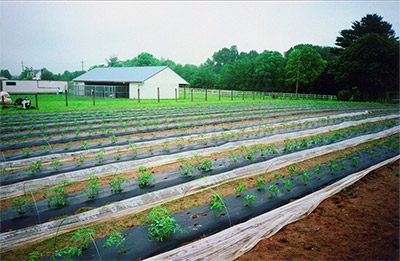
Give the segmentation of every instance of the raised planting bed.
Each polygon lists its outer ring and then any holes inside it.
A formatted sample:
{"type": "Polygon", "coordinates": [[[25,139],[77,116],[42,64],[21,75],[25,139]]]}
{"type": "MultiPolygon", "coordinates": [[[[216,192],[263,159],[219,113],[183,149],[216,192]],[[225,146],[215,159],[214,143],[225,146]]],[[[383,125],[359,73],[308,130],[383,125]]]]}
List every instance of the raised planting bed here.
{"type": "MultiPolygon", "coordinates": [[[[87,244],[68,249],[58,249],[58,253],[61,257],[78,258],[75,254],[82,250],[82,259],[104,259],[108,260],[123,259],[143,259],[169,250],[178,247],[183,244],[205,236],[209,236],[222,230],[245,221],[286,204],[293,199],[300,198],[327,185],[335,182],[353,173],[360,171],[399,154],[398,145],[398,139],[393,139],[387,142],[359,152],[353,155],[337,160],[332,160],[321,166],[294,174],[289,177],[266,183],[259,182],[258,186],[239,192],[235,195],[224,197],[215,193],[210,200],[209,204],[203,205],[170,215],[161,208],[155,208],[147,218],[148,225],[138,226],[113,234],[113,237],[120,238],[120,246],[116,248],[116,244],[111,242],[110,237],[102,238],[95,241],[97,248],[92,245],[90,240],[86,240],[87,244]],[[153,223],[162,220],[166,223],[157,223],[153,223]],[[100,246],[111,245],[106,248],[100,246]]],[[[83,235],[89,230],[81,229],[83,235]]]]}

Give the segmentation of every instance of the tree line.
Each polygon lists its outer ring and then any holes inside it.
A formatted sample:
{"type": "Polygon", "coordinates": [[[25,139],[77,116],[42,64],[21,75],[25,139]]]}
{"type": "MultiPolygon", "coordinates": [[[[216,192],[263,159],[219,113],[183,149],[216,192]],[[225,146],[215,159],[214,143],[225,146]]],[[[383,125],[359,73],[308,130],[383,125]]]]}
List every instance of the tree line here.
{"type": "MultiPolygon", "coordinates": [[[[118,59],[116,55],[109,57],[104,64],[92,66],[89,70],[99,67],[161,66],[166,64],[185,79],[193,88],[238,90],[243,91],[292,92],[338,95],[339,100],[366,101],[378,101],[384,99],[386,91],[398,92],[399,80],[399,41],[390,23],[384,21],[382,17],[376,14],[368,14],[359,21],[353,22],[350,29],[342,30],[336,40],[335,47],[326,47],[308,44],[300,44],[293,47],[283,54],[276,51],[266,50],[260,53],[253,50],[246,52],[239,52],[237,46],[225,47],[217,51],[203,63],[198,66],[190,64],[183,65],[177,64],[171,60],[158,59],[151,54],[144,52],[134,58],[123,61],[118,59]]],[[[53,74],[44,68],[41,79],[70,81],[85,72],[81,71],[70,72],[65,70],[63,74],[53,74]]],[[[27,79],[32,68],[26,68],[18,78],[27,79]]],[[[1,70],[1,76],[11,76],[7,70],[1,70]]]]}

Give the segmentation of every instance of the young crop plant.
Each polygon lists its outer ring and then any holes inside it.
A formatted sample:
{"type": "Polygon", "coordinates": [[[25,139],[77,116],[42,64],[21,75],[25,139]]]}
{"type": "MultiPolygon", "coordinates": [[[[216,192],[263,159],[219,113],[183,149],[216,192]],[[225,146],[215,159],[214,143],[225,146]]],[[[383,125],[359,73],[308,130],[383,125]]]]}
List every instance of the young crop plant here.
{"type": "Polygon", "coordinates": [[[308,172],[309,171],[304,171],[303,174],[298,177],[297,180],[302,180],[304,183],[304,185],[307,185],[307,182],[311,181],[311,178],[308,172]]]}
{"type": "Polygon", "coordinates": [[[290,191],[291,183],[291,181],[290,180],[286,180],[282,182],[284,183],[282,184],[284,188],[287,192],[290,191]]]}
{"type": "Polygon", "coordinates": [[[101,163],[103,161],[104,157],[104,154],[105,153],[101,152],[97,154],[95,158],[97,161],[98,159],[98,163],[101,163]]]}
{"type": "Polygon", "coordinates": [[[138,183],[139,187],[143,188],[147,187],[151,185],[151,183],[155,181],[155,179],[151,173],[147,172],[148,170],[146,167],[142,166],[139,167],[139,172],[143,173],[142,174],[138,176],[138,183]]]}
{"type": "Polygon", "coordinates": [[[66,193],[67,192],[63,189],[62,185],[56,187],[45,191],[43,195],[44,200],[45,199],[48,199],[48,205],[50,208],[53,204],[56,208],[60,208],[65,206],[69,200],[65,197],[66,193]]]}
{"type": "Polygon", "coordinates": [[[89,142],[85,141],[83,143],[82,150],[88,150],[88,148],[89,148],[87,144],[89,142]]]}
{"type": "Polygon", "coordinates": [[[348,163],[344,161],[340,162],[339,164],[341,168],[341,170],[345,170],[347,165],[348,165],[348,163]]]}
{"type": "Polygon", "coordinates": [[[25,154],[26,157],[29,157],[30,155],[30,149],[28,148],[23,148],[22,150],[25,154]]]}
{"type": "Polygon", "coordinates": [[[339,166],[336,164],[332,163],[328,166],[330,166],[331,175],[332,174],[338,170],[339,170],[339,166]]]}
{"type": "Polygon", "coordinates": [[[39,259],[43,257],[43,254],[39,251],[35,251],[28,254],[28,260],[30,261],[34,261],[39,259]]]}
{"type": "Polygon", "coordinates": [[[27,205],[33,203],[30,201],[26,200],[20,196],[16,198],[11,202],[12,206],[12,209],[16,212],[20,214],[24,214],[26,212],[25,207],[27,205]]]}
{"type": "Polygon", "coordinates": [[[352,158],[351,161],[353,166],[358,166],[360,164],[360,160],[359,157],[356,156],[352,158]]]}
{"type": "Polygon", "coordinates": [[[242,192],[246,190],[244,185],[238,185],[240,186],[236,186],[235,189],[237,193],[237,197],[241,197],[242,196],[242,192]]]}
{"type": "Polygon", "coordinates": [[[83,250],[88,248],[90,243],[93,239],[95,235],[95,230],[92,228],[79,228],[79,229],[75,231],[74,235],[70,238],[70,242],[75,244],[77,243],[80,245],[71,249],[70,249],[66,252],[65,252],[69,258],[73,257],[76,253],[78,256],[82,256],[82,252],[83,250]]]}
{"type": "Polygon", "coordinates": [[[227,155],[229,155],[228,158],[234,163],[236,163],[240,157],[241,156],[237,153],[233,151],[232,151],[227,155]]]}
{"type": "Polygon", "coordinates": [[[277,185],[270,185],[268,188],[269,194],[269,198],[273,198],[273,197],[278,195],[280,192],[281,194],[281,192],[278,187],[277,185]]]}
{"type": "Polygon", "coordinates": [[[88,195],[86,197],[89,199],[94,199],[98,194],[100,190],[98,187],[99,179],[97,176],[89,176],[90,180],[88,181],[86,185],[86,189],[85,189],[82,191],[88,195]]]}
{"type": "Polygon", "coordinates": [[[110,183],[111,191],[115,193],[119,193],[123,191],[121,184],[124,182],[129,183],[129,181],[125,178],[123,178],[118,175],[117,176],[111,179],[110,183]]]}
{"type": "Polygon", "coordinates": [[[192,163],[187,160],[182,160],[179,169],[180,167],[180,174],[183,176],[191,175],[195,173],[195,167],[192,163]]]}
{"type": "Polygon", "coordinates": [[[61,163],[59,160],[54,160],[50,165],[56,172],[62,164],[61,163]]]}
{"type": "Polygon", "coordinates": [[[215,217],[217,216],[221,216],[226,203],[224,197],[220,194],[213,194],[211,198],[211,200],[209,204],[209,209],[212,209],[215,217]]]}
{"type": "Polygon", "coordinates": [[[209,159],[207,159],[203,161],[198,167],[198,169],[204,172],[208,172],[212,170],[213,164],[211,160],[209,159]]]}
{"type": "Polygon", "coordinates": [[[287,169],[289,172],[291,177],[292,176],[294,175],[297,174],[297,171],[295,166],[293,165],[289,166],[287,169]]]}
{"type": "Polygon", "coordinates": [[[42,164],[42,161],[38,160],[40,161],[32,162],[31,165],[27,170],[26,168],[26,172],[29,172],[30,170],[31,174],[31,175],[35,175],[40,169],[42,164]]]}
{"type": "Polygon", "coordinates": [[[170,237],[174,233],[178,232],[185,233],[186,231],[182,229],[180,225],[176,222],[175,218],[171,217],[167,209],[158,206],[153,208],[150,214],[144,219],[142,221],[143,224],[148,225],[148,239],[154,238],[158,241],[161,242],[170,237]]]}
{"type": "Polygon", "coordinates": [[[255,195],[246,195],[243,199],[243,206],[248,207],[252,207],[254,203],[257,198],[255,195]]]}
{"type": "Polygon", "coordinates": [[[258,189],[256,189],[260,191],[263,190],[266,184],[266,181],[260,178],[256,180],[256,187],[257,185],[258,189]]]}
{"type": "Polygon", "coordinates": [[[113,136],[110,136],[111,142],[111,144],[115,144],[117,141],[117,137],[115,135],[111,135],[113,136]]]}
{"type": "Polygon", "coordinates": [[[277,146],[273,144],[266,146],[267,151],[271,154],[276,154],[278,153],[276,149],[275,149],[277,146]]]}
{"type": "Polygon", "coordinates": [[[117,248],[119,254],[120,253],[127,253],[125,241],[127,235],[125,234],[121,234],[120,232],[116,232],[118,233],[111,234],[107,240],[103,245],[103,248],[107,249],[113,245],[117,248]]]}

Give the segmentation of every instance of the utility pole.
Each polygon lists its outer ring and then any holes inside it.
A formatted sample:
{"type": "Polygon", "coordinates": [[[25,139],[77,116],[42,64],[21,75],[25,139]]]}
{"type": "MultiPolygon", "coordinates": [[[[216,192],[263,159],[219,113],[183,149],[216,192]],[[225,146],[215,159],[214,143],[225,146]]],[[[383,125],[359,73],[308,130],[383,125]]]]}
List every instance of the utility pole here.
{"type": "Polygon", "coordinates": [[[24,64],[22,59],[21,63],[22,69],[22,73],[24,70],[24,64]]]}
{"type": "Polygon", "coordinates": [[[84,60],[82,58],[81,62],[82,72],[84,71],[84,60]]]}
{"type": "Polygon", "coordinates": [[[299,54],[298,61],[297,73],[296,86],[296,100],[298,96],[298,89],[299,75],[299,70],[300,60],[300,56],[299,54]]]}

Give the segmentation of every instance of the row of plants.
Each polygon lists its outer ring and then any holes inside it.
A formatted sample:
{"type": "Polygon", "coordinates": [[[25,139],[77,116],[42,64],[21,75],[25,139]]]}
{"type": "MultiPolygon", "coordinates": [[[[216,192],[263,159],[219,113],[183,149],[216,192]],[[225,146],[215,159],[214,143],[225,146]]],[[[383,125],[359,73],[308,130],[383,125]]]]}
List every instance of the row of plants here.
{"type": "Polygon", "coordinates": [[[244,221],[289,202],[291,198],[305,195],[319,189],[327,183],[331,183],[347,175],[366,168],[379,162],[384,158],[388,158],[399,153],[399,137],[395,136],[382,143],[376,143],[369,147],[331,159],[324,163],[319,163],[315,168],[298,170],[293,166],[288,167],[289,177],[284,177],[277,172],[271,180],[258,179],[252,184],[239,184],[234,188],[237,194],[224,196],[218,193],[212,194],[208,204],[195,207],[171,215],[167,209],[160,206],[153,208],[142,222],[143,226],[138,226],[122,231],[114,232],[109,236],[94,241],[96,231],[89,228],[83,227],[77,230],[71,235],[69,242],[79,242],[77,246],[71,247],[66,246],[44,253],[37,251],[30,253],[30,257],[36,258],[46,256],[71,259],[78,258],[86,259],[112,257],[122,259],[142,259],[171,248],[171,246],[178,247],[183,240],[192,241],[204,234],[208,236],[230,226],[244,221]],[[148,246],[146,255],[141,251],[138,245],[139,241],[148,246]],[[146,231],[147,239],[143,238],[139,240],[138,236],[143,236],[142,231],[146,231]],[[96,252],[94,245],[98,246],[96,252]]]}
{"type": "MultiPolygon", "coordinates": [[[[348,133],[355,132],[361,129],[352,128],[344,132],[336,132],[330,135],[319,135],[311,136],[310,138],[290,141],[290,144],[298,144],[295,149],[287,150],[289,141],[286,141],[282,146],[278,147],[274,145],[266,145],[257,144],[250,147],[242,146],[237,152],[233,151],[226,154],[224,158],[217,159],[213,160],[205,158],[199,155],[195,155],[192,160],[184,159],[180,159],[179,169],[162,176],[162,173],[156,174],[160,178],[155,177],[144,167],[139,168],[138,172],[141,173],[137,179],[127,180],[118,176],[113,178],[109,185],[98,187],[98,177],[91,177],[86,185],[86,189],[83,192],[88,200],[98,199],[99,191],[104,191],[111,190],[111,193],[105,193],[101,198],[102,200],[97,203],[93,202],[89,203],[93,207],[98,207],[104,202],[110,202],[116,193],[121,193],[124,189],[121,183],[134,184],[138,184],[139,190],[132,186],[130,186],[121,199],[138,195],[159,189],[161,187],[153,188],[152,185],[159,179],[158,183],[163,183],[165,175],[171,179],[175,173],[183,177],[181,180],[177,177],[174,185],[189,181],[207,175],[213,175],[239,167],[270,159],[277,156],[308,148],[342,140],[350,136],[348,133]]],[[[75,195],[80,193],[75,193],[71,195],[67,195],[65,190],[62,189],[64,185],[62,184],[44,195],[44,201],[47,200],[48,210],[42,209],[47,212],[48,218],[58,217],[51,213],[59,213],[59,209],[65,207],[68,201],[68,197],[74,198],[74,204],[78,204],[85,205],[87,202],[83,199],[78,201],[75,195]]],[[[29,206],[29,202],[20,202],[18,198],[15,204],[29,206]]],[[[78,206],[69,210],[74,212],[78,206]]],[[[3,215],[12,217],[12,215],[5,214],[3,215]]],[[[62,215],[68,214],[62,211],[62,215]]],[[[45,202],[38,204],[45,205],[45,202]]],[[[15,221],[13,225],[18,225],[15,221]]],[[[30,210],[34,210],[32,206],[30,210]]],[[[5,219],[4,222],[9,221],[5,219]]]]}

